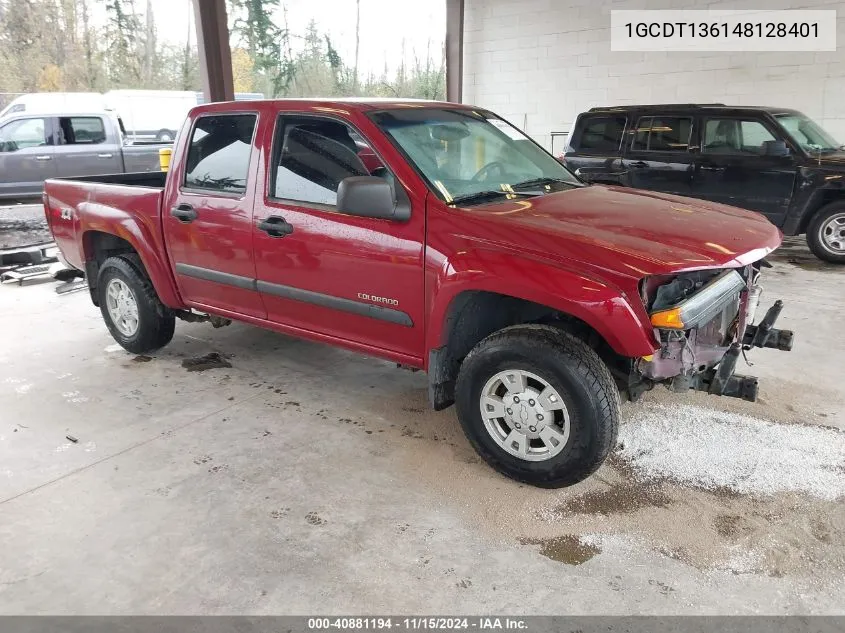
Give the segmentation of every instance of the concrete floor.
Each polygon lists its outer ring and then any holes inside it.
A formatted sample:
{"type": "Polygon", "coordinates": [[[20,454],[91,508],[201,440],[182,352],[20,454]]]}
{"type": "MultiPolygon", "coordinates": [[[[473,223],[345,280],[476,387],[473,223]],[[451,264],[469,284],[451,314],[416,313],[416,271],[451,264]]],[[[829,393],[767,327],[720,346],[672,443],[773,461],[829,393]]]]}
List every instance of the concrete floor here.
{"type": "MultiPolygon", "coordinates": [[[[845,528],[842,505],[787,496],[781,499],[749,499],[668,485],[669,502],[625,508],[596,508],[559,522],[542,518],[541,509],[638,484],[624,467],[609,463],[588,481],[567,490],[542,492],[504,479],[479,462],[461,434],[452,410],[434,413],[426,409],[426,376],[396,369],[392,364],[236,324],[224,329],[179,323],[173,343],[148,361],[117,349],[85,291],[59,296],[51,283],[0,289],[0,614],[162,614],[469,613],[528,614],[845,613],[842,582],[845,528]],[[727,510],[757,516],[755,540],[777,538],[772,553],[791,546],[796,562],[785,571],[743,570],[723,564],[748,542],[701,524],[700,517],[727,510]],[[233,367],[188,373],[181,361],[214,351],[227,356],[233,367]],[[703,556],[685,558],[672,548],[665,526],[695,537],[703,556]],[[778,517],[800,518],[813,512],[815,530],[784,528],[778,517]],[[578,536],[600,535],[602,548],[586,547],[578,536]]],[[[762,403],[740,403],[690,393],[681,400],[716,408],[730,407],[781,423],[821,424],[845,429],[841,316],[845,307],[845,270],[821,266],[799,246],[784,250],[767,279],[766,299],[782,297],[788,302],[780,326],[797,330],[795,352],[757,351],[751,371],[761,376],[762,403]]],[[[664,389],[646,395],[646,401],[672,401],[664,389]]]]}

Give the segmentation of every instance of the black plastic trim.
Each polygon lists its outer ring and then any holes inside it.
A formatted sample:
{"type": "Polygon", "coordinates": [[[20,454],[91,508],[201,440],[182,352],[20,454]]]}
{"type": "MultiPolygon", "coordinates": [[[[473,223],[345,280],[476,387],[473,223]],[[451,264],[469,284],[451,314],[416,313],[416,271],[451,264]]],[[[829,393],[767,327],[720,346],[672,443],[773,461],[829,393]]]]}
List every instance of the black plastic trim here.
{"type": "Polygon", "coordinates": [[[413,327],[413,321],[407,313],[378,305],[370,304],[284,285],[249,278],[182,263],[177,263],[175,267],[177,273],[194,278],[259,292],[364,316],[408,327],[413,327]]]}
{"type": "Polygon", "coordinates": [[[222,272],[182,263],[177,263],[175,267],[176,272],[183,275],[194,278],[223,284],[243,289],[256,291],[256,280],[250,278],[222,272]]]}
{"type": "Polygon", "coordinates": [[[334,309],[409,327],[413,327],[413,321],[407,313],[377,305],[360,302],[345,298],[333,296],[293,287],[257,280],[257,288],[259,292],[334,309]]]}

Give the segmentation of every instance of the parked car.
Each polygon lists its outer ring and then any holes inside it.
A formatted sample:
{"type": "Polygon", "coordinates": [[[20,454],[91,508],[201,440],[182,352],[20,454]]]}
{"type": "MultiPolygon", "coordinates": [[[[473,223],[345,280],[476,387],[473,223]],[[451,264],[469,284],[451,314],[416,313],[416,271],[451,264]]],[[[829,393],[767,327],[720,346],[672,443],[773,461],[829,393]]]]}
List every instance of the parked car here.
{"type": "Polygon", "coordinates": [[[548,488],[573,484],[595,471],[614,446],[620,414],[620,390],[633,399],[657,384],[755,400],[757,379],[733,373],[743,347],[791,348],[792,333],[772,327],[783,304],[777,303],[753,326],[764,257],[781,244],[780,232],[759,215],[724,205],[615,187],[585,185],[523,133],[491,112],[465,105],[414,101],[274,100],[203,105],[192,110],[179,135],[170,172],[47,181],[44,208],[56,241],[69,264],[86,272],[92,298],[114,339],[131,353],[148,353],[171,341],[176,319],[209,320],[218,326],[231,319],[373,355],[428,372],[430,403],[438,410],[457,402],[458,418],[475,449],[493,467],[515,479],[548,488]]]}
{"type": "Polygon", "coordinates": [[[160,142],[172,142],[178,130],[191,108],[197,105],[197,94],[193,91],[143,90],[112,90],[103,95],[108,108],[116,112],[124,124],[126,136],[133,140],[154,140],[160,142]]]}
{"type": "Polygon", "coordinates": [[[103,95],[99,93],[44,92],[23,94],[17,97],[0,111],[0,119],[13,114],[48,114],[58,112],[101,112],[106,110],[106,104],[103,95]]]}
{"type": "Polygon", "coordinates": [[[68,177],[154,171],[160,170],[159,149],[170,145],[154,145],[134,146],[124,142],[119,119],[104,113],[52,114],[37,114],[15,113],[0,121],[0,199],[41,196],[44,180],[54,177],[68,177]]]}
{"type": "Polygon", "coordinates": [[[577,116],[562,161],[584,180],[625,186],[703,199],[733,205],[760,212],[787,235],[805,234],[810,248],[821,259],[835,263],[845,263],[845,148],[813,120],[800,112],[784,108],[727,106],[720,104],[677,104],[594,108],[577,116]]]}

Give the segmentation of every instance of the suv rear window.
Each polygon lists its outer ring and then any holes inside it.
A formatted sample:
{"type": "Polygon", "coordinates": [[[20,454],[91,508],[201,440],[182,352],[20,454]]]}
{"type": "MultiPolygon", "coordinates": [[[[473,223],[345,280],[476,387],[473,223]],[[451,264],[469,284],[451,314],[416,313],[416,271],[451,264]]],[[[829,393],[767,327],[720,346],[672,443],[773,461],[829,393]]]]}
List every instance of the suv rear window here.
{"type": "Polygon", "coordinates": [[[690,135],[692,128],[692,117],[679,117],[663,116],[661,117],[641,117],[638,121],[632,145],[632,150],[645,151],[678,152],[688,152],[690,135]]]}
{"type": "Polygon", "coordinates": [[[625,116],[615,117],[587,117],[582,126],[580,133],[576,132],[575,138],[570,143],[570,147],[577,151],[586,151],[615,152],[619,150],[627,120],[625,116]]]}

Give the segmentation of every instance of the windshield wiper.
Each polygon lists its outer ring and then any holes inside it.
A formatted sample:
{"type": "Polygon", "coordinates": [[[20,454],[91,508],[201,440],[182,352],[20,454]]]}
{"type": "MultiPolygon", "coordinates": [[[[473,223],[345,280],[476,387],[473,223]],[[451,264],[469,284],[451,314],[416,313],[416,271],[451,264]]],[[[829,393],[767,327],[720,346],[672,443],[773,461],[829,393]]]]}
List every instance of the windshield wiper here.
{"type": "Polygon", "coordinates": [[[481,202],[492,199],[517,195],[522,196],[533,195],[525,192],[513,192],[498,190],[487,190],[480,192],[458,196],[452,199],[448,204],[452,205],[456,205],[469,202],[481,202]]]}
{"type": "Polygon", "coordinates": [[[531,179],[511,185],[511,189],[537,187],[557,183],[570,184],[574,184],[562,179],[550,177],[540,177],[542,178],[531,179]]]}

